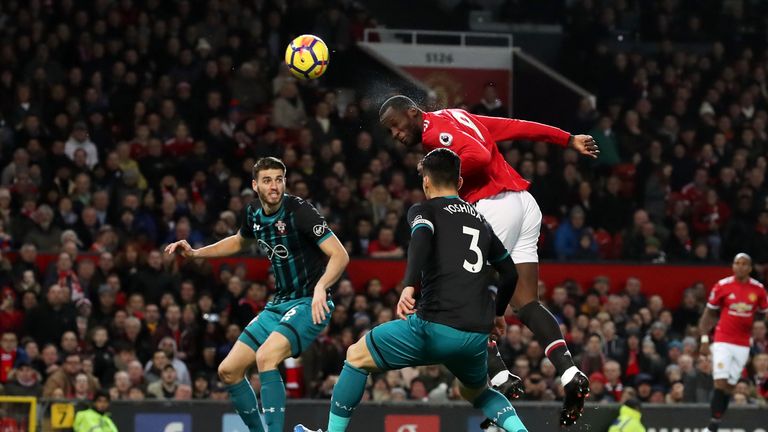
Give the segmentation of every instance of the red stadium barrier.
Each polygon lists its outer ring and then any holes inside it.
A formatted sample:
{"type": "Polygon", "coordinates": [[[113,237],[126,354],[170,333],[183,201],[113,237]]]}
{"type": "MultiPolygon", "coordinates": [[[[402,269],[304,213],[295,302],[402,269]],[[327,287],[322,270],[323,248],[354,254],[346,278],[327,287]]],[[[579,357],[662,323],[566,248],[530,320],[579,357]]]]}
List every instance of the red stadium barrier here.
{"type": "MultiPolygon", "coordinates": [[[[568,263],[546,262],[541,264],[541,278],[547,285],[548,289],[567,280],[572,280],[580,284],[585,291],[589,288],[597,275],[610,277],[612,292],[620,291],[629,277],[636,277],[641,281],[645,295],[659,294],[667,307],[675,307],[680,302],[683,290],[700,281],[708,288],[718,280],[731,274],[730,268],[726,266],[664,265],[651,265],[616,263],[568,263]]],[[[362,289],[369,280],[376,278],[381,281],[385,291],[400,283],[405,271],[405,260],[369,259],[353,259],[347,269],[347,275],[357,289],[362,289]]],[[[248,277],[254,279],[266,279],[270,263],[265,258],[240,257],[214,259],[210,261],[217,273],[221,264],[226,263],[233,267],[242,264],[246,266],[248,277]]],[[[42,268],[46,268],[49,263],[56,259],[55,255],[41,255],[37,259],[42,268]]],[[[80,259],[98,259],[92,255],[85,255],[80,259]]]]}

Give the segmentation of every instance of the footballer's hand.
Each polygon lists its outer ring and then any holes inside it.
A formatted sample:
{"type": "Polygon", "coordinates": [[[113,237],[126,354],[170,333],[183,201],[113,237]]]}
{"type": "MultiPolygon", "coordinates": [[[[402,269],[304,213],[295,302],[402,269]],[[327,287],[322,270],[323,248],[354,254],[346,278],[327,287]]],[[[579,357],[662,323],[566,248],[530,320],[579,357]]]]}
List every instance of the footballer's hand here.
{"type": "Polygon", "coordinates": [[[330,307],[328,306],[327,299],[326,289],[320,286],[316,286],[314,290],[313,298],[312,303],[312,316],[314,325],[319,325],[323,323],[327,316],[330,312],[330,307]]]}
{"type": "Polygon", "coordinates": [[[594,158],[596,159],[600,153],[600,151],[597,143],[592,136],[588,135],[574,135],[572,139],[572,147],[576,150],[583,155],[594,158]]]}
{"type": "Polygon", "coordinates": [[[414,296],[414,292],[415,290],[413,286],[409,286],[404,288],[402,292],[399,300],[397,306],[397,316],[402,319],[406,321],[408,315],[412,314],[416,311],[415,306],[416,302],[414,296]]]}
{"type": "Polygon", "coordinates": [[[197,251],[190,246],[186,240],[180,240],[170,244],[165,248],[165,253],[171,256],[174,252],[179,251],[182,256],[187,257],[195,257],[197,251]]]}
{"type": "Polygon", "coordinates": [[[496,317],[494,321],[494,326],[491,332],[491,340],[497,341],[504,337],[506,329],[506,322],[504,316],[500,317],[496,317]]]}

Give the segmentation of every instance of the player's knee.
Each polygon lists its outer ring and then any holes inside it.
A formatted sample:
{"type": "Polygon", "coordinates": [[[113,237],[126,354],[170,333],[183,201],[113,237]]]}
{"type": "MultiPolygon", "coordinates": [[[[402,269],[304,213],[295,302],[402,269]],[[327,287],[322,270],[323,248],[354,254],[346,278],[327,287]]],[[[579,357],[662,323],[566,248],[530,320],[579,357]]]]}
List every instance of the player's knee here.
{"type": "Polygon", "coordinates": [[[365,339],[361,339],[347,349],[346,360],[350,365],[360,368],[362,368],[365,364],[367,350],[365,348],[365,339]]]}
{"type": "Polygon", "coordinates": [[[735,386],[731,385],[727,380],[723,379],[718,379],[714,381],[714,386],[715,388],[724,392],[729,395],[733,391],[735,386]]]}
{"type": "Polygon", "coordinates": [[[239,371],[228,362],[222,362],[219,366],[217,371],[219,379],[225,384],[230,385],[234,384],[244,377],[243,371],[239,371]]]}
{"type": "Polygon", "coordinates": [[[473,404],[477,397],[484,392],[487,387],[483,387],[474,389],[464,386],[462,383],[459,387],[459,392],[463,399],[473,404]]]}
{"type": "Polygon", "coordinates": [[[279,359],[275,352],[262,346],[262,347],[257,350],[256,355],[256,361],[259,371],[265,371],[275,369],[279,363],[283,359],[279,359]]]}

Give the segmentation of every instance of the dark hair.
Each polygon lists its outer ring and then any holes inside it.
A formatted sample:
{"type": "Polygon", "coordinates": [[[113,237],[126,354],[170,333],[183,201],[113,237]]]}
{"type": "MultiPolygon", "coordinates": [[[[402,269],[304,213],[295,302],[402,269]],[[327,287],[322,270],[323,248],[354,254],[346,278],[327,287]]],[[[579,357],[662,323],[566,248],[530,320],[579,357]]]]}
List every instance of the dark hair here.
{"type": "Polygon", "coordinates": [[[381,106],[379,113],[379,118],[385,113],[388,108],[391,108],[397,111],[402,111],[406,110],[410,108],[414,108],[418,109],[417,104],[413,100],[406,96],[402,95],[395,95],[386,100],[381,106]]]}
{"type": "Polygon", "coordinates": [[[94,402],[101,398],[103,398],[107,400],[107,401],[111,401],[111,397],[108,391],[104,389],[98,389],[94,394],[92,399],[94,402]]]}
{"type": "Polygon", "coordinates": [[[284,163],[279,159],[274,157],[265,157],[259,159],[254,165],[252,171],[252,175],[254,180],[258,178],[259,172],[263,170],[274,169],[279,169],[286,173],[286,167],[284,163]]]}
{"type": "Polygon", "coordinates": [[[459,156],[451,150],[444,148],[439,148],[429,152],[423,159],[421,163],[424,176],[430,177],[432,183],[438,187],[457,187],[460,175],[461,163],[459,156]]]}

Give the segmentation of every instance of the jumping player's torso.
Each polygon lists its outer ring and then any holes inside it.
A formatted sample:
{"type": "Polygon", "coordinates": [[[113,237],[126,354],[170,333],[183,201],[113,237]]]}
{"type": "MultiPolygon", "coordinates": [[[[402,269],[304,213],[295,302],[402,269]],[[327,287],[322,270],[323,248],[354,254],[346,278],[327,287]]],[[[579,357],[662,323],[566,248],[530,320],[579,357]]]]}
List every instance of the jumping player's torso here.
{"type": "Polygon", "coordinates": [[[257,198],[245,208],[245,217],[239,233],[244,237],[255,240],[272,265],[276,281],[276,292],[272,302],[279,303],[293,299],[312,296],[314,287],[324,272],[326,259],[319,245],[333,234],[320,214],[307,202],[297,197],[285,194],[279,209],[272,214],[266,214],[257,198]]]}
{"type": "Polygon", "coordinates": [[[457,197],[442,197],[429,200],[413,207],[409,212],[409,223],[414,231],[431,224],[434,234],[432,238],[432,254],[422,273],[421,297],[417,309],[418,316],[425,320],[447,325],[462,330],[476,332],[490,332],[495,312],[494,298],[488,287],[487,261],[494,261],[507,253],[486,222],[473,206],[457,197]]]}
{"type": "Polygon", "coordinates": [[[715,330],[714,341],[744,346],[749,346],[755,314],[768,312],[768,300],[765,289],[762,284],[753,279],[741,283],[732,276],[719,281],[712,289],[708,302],[708,308],[720,309],[720,318],[715,330]]]}
{"type": "Polygon", "coordinates": [[[446,147],[456,152],[461,158],[463,164],[465,159],[463,155],[465,147],[482,146],[490,153],[490,161],[484,169],[474,171],[472,175],[466,175],[462,169],[464,183],[460,191],[461,197],[471,203],[493,196],[506,191],[523,191],[528,189],[530,183],[522,178],[506,161],[498,149],[495,139],[487,127],[480,121],[479,117],[459,109],[446,109],[433,112],[427,112],[423,114],[423,123],[422,142],[425,153],[436,148],[446,147]]]}

